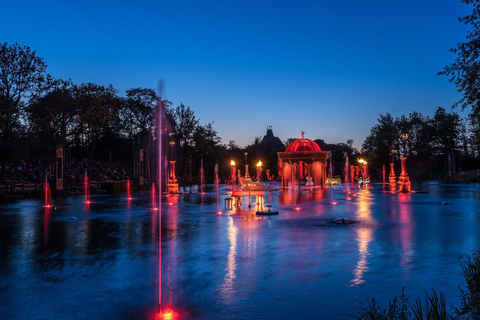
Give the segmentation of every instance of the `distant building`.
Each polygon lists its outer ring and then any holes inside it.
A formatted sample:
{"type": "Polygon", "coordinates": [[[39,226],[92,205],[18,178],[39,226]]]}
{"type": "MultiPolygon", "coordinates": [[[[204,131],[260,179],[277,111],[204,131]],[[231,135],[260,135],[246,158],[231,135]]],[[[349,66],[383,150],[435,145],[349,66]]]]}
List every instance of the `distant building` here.
{"type": "Polygon", "coordinates": [[[260,145],[265,146],[270,145],[272,149],[278,152],[279,151],[283,151],[285,148],[285,146],[281,140],[273,134],[272,126],[268,126],[266,134],[263,138],[260,144],[260,145]]]}

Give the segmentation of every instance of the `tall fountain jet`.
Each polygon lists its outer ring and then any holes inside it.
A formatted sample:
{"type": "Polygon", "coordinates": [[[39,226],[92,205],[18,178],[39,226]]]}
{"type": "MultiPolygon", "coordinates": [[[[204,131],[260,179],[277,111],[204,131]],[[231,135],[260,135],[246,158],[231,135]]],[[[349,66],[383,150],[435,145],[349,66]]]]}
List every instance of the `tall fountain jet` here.
{"type": "Polygon", "coordinates": [[[151,210],[152,210],[156,211],[159,210],[158,205],[157,207],[156,194],[156,190],[155,185],[156,184],[152,183],[152,206],[151,210]]]}
{"type": "MultiPolygon", "coordinates": [[[[173,320],[177,318],[178,314],[170,307],[170,301],[165,301],[166,297],[163,295],[162,286],[162,243],[161,245],[162,237],[162,212],[161,208],[162,200],[162,175],[164,175],[165,181],[169,182],[166,188],[166,191],[172,190],[172,186],[176,192],[178,192],[178,186],[175,175],[175,166],[174,168],[175,161],[170,161],[170,175],[166,167],[163,166],[163,160],[167,165],[167,159],[163,157],[162,146],[163,139],[162,134],[165,128],[163,121],[164,111],[161,97],[162,83],[159,83],[159,92],[160,92],[157,105],[157,132],[158,154],[158,199],[158,279],[158,313],[156,318],[168,320],[173,320]],[[176,183],[176,187],[171,185],[176,183]]],[[[154,193],[155,190],[154,185],[152,188],[154,193]]],[[[173,147],[171,143],[169,144],[173,147]]]]}
{"type": "Polygon", "coordinates": [[[345,181],[346,191],[348,194],[349,190],[349,181],[348,183],[349,177],[349,161],[347,152],[344,153],[345,159],[345,169],[344,167],[345,181]]]}
{"type": "Polygon", "coordinates": [[[218,169],[218,164],[215,164],[215,169],[214,167],[215,175],[215,179],[216,193],[217,211],[216,213],[218,214],[222,214],[222,212],[220,209],[219,191],[219,186],[218,169]]]}
{"type": "Polygon", "coordinates": [[[408,176],[406,169],[406,161],[407,157],[402,157],[400,158],[401,162],[401,172],[399,180],[400,188],[400,192],[405,193],[410,193],[411,183],[408,176]]]}
{"type": "Polygon", "coordinates": [[[84,183],[84,194],[85,204],[89,204],[91,203],[90,196],[90,186],[88,178],[87,170],[85,168],[84,183]]]}
{"type": "Polygon", "coordinates": [[[52,207],[51,200],[51,191],[50,186],[48,182],[47,175],[45,175],[44,192],[44,197],[45,203],[44,207],[46,208],[50,208],[52,207]]]}
{"type": "MultiPolygon", "coordinates": [[[[162,301],[162,250],[161,241],[162,237],[161,226],[161,207],[162,185],[162,132],[163,128],[162,123],[163,110],[161,94],[162,87],[162,83],[159,83],[159,96],[157,110],[157,126],[158,158],[158,218],[158,229],[159,227],[158,236],[158,250],[159,254],[158,269],[158,273],[159,281],[158,279],[159,291],[159,315],[162,316],[163,308],[162,301]]],[[[165,179],[167,179],[167,172],[165,172],[165,179]]]]}
{"type": "Polygon", "coordinates": [[[130,181],[131,180],[127,179],[127,200],[131,200],[133,199],[131,195],[131,186],[130,181]]]}
{"type": "Polygon", "coordinates": [[[200,184],[201,194],[204,194],[205,177],[204,173],[203,162],[203,157],[201,160],[200,177],[200,181],[201,179],[200,184]]]}

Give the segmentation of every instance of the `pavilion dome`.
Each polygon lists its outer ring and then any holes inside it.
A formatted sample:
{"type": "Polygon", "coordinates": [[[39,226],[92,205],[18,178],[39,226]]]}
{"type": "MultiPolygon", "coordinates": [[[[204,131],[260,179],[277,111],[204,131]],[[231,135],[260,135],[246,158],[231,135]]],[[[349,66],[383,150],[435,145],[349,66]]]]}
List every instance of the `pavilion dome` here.
{"type": "Polygon", "coordinates": [[[318,151],[322,151],[318,144],[312,140],[303,137],[303,131],[302,134],[302,138],[296,140],[289,144],[285,151],[286,152],[301,152],[318,151]]]}

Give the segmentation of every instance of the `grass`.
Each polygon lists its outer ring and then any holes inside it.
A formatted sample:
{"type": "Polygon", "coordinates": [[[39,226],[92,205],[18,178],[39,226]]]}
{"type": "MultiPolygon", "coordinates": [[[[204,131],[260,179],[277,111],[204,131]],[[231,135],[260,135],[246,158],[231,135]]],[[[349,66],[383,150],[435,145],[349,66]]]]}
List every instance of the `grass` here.
{"type": "MultiPolygon", "coordinates": [[[[453,315],[449,314],[447,310],[446,296],[441,291],[437,292],[432,288],[431,292],[425,291],[425,298],[418,297],[411,305],[408,298],[405,294],[403,287],[401,297],[396,296],[389,301],[387,309],[379,306],[375,298],[368,300],[366,304],[362,303],[357,309],[357,315],[359,320],[445,320],[452,319],[453,315]]],[[[461,292],[461,304],[460,308],[453,308],[455,316],[465,314],[473,310],[480,310],[480,248],[472,253],[460,256],[462,273],[465,280],[465,284],[459,287],[461,292]]]]}
{"type": "Polygon", "coordinates": [[[465,284],[464,287],[460,287],[461,295],[461,309],[456,312],[462,314],[466,313],[472,310],[480,310],[480,249],[478,249],[469,255],[464,255],[461,257],[462,263],[461,262],[462,273],[465,280],[465,284]]]}

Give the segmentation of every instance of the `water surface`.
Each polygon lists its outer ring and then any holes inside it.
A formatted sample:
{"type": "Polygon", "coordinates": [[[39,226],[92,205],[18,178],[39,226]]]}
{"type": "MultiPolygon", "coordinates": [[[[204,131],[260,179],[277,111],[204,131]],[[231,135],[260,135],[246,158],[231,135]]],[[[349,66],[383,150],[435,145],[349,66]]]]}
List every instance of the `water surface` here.
{"type": "MultiPolygon", "coordinates": [[[[339,188],[316,192],[303,192],[294,196],[290,192],[268,191],[263,200],[281,213],[277,216],[263,217],[256,216],[256,199],[252,197],[252,208],[248,208],[248,200],[244,199],[240,210],[224,210],[224,200],[228,195],[221,195],[219,204],[224,214],[216,214],[218,204],[214,188],[206,194],[186,193],[162,198],[162,255],[163,263],[162,282],[164,302],[179,310],[182,319],[346,319],[354,317],[356,306],[367,298],[374,297],[383,305],[394,295],[400,295],[402,286],[411,300],[433,287],[446,293],[448,302],[459,306],[459,286],[463,281],[459,264],[459,256],[479,246],[480,230],[480,189],[475,185],[445,185],[434,182],[426,182],[413,187],[427,189],[429,193],[402,195],[384,192],[380,184],[348,195],[339,188]],[[347,217],[355,223],[339,226],[330,222],[337,217],[347,217]],[[332,197],[338,204],[332,206],[332,197]]],[[[92,205],[84,205],[82,196],[56,200],[57,210],[43,208],[41,202],[32,200],[0,206],[0,319],[144,319],[150,317],[158,302],[158,212],[150,210],[150,193],[135,193],[133,201],[127,201],[125,196],[92,196],[92,205]]]]}

